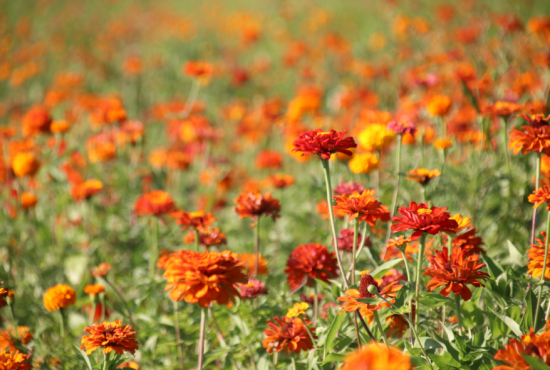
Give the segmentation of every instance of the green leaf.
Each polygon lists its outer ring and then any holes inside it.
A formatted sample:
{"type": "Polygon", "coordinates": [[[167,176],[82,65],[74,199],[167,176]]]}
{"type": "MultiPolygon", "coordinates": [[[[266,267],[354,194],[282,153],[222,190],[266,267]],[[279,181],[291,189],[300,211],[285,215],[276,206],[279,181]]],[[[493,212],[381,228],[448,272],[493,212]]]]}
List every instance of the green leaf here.
{"type": "Polygon", "coordinates": [[[486,264],[492,279],[494,280],[503,273],[504,273],[504,269],[496,262],[486,255],[483,255],[482,258],[483,260],[486,264]]]}
{"type": "Polygon", "coordinates": [[[346,314],[337,314],[334,318],[334,319],[328,331],[327,337],[325,345],[325,354],[331,352],[334,346],[334,340],[336,337],[338,333],[346,318],[346,314]]]}
{"type": "Polygon", "coordinates": [[[442,369],[451,367],[452,368],[462,368],[460,362],[459,362],[452,358],[452,356],[448,353],[446,353],[442,355],[428,354],[428,355],[433,361],[436,365],[442,369]]]}
{"type": "Polygon", "coordinates": [[[454,304],[454,302],[451,298],[447,297],[444,296],[438,293],[422,293],[422,294],[419,299],[420,303],[424,306],[429,307],[437,307],[446,304],[454,304]]]}
{"type": "Polygon", "coordinates": [[[550,367],[543,362],[543,361],[536,357],[531,356],[524,354],[522,354],[523,357],[527,363],[528,363],[532,370],[546,370],[550,369],[550,367]]]}
{"type": "Polygon", "coordinates": [[[324,289],[328,291],[330,291],[330,289],[329,285],[325,282],[319,279],[315,279],[316,283],[318,284],[324,289]]]}
{"type": "Polygon", "coordinates": [[[518,323],[509,317],[504,315],[499,314],[490,307],[488,307],[489,310],[504,323],[507,327],[511,329],[514,334],[519,337],[523,334],[518,323]]]}
{"type": "Polygon", "coordinates": [[[344,355],[341,354],[331,353],[324,359],[324,361],[320,364],[323,365],[327,363],[342,362],[344,359],[344,355]]]}
{"type": "Polygon", "coordinates": [[[75,346],[77,352],[81,354],[81,355],[85,361],[89,369],[89,370],[93,370],[93,368],[89,358],[88,357],[85,351],[81,350],[78,346],[74,345],[74,348],[75,346]]]}
{"type": "Polygon", "coordinates": [[[375,279],[383,277],[388,271],[403,261],[402,259],[396,259],[385,262],[381,265],[370,274],[375,279]]]}

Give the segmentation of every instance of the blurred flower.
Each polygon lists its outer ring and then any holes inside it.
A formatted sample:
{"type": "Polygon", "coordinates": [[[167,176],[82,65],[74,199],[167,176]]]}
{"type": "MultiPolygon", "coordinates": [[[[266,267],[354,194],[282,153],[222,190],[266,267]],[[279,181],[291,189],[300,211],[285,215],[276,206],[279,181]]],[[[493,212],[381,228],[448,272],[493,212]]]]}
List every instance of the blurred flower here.
{"type": "MultiPolygon", "coordinates": [[[[221,247],[219,246],[227,244],[226,235],[217,228],[205,228],[199,230],[199,244],[207,248],[214,246],[221,247]]],[[[195,242],[195,232],[190,230],[184,238],[184,243],[191,244],[195,242]]]]}
{"type": "Polygon", "coordinates": [[[413,366],[409,357],[397,348],[375,343],[371,343],[355,351],[344,359],[344,363],[341,370],[412,370],[413,366]]]}
{"type": "Polygon", "coordinates": [[[104,263],[100,263],[97,267],[92,270],[91,274],[95,277],[106,276],[109,271],[110,271],[111,267],[112,266],[108,263],[102,262],[104,263]]]}
{"type": "Polygon", "coordinates": [[[466,228],[470,228],[471,218],[469,217],[464,217],[459,213],[458,213],[453,216],[449,218],[457,222],[458,226],[455,232],[457,233],[461,231],[466,228]]]}
{"type": "Polygon", "coordinates": [[[309,307],[309,304],[304,302],[296,302],[293,307],[288,310],[286,317],[291,318],[295,317],[299,317],[301,315],[306,315],[306,311],[309,307]]]}
{"type": "Polygon", "coordinates": [[[547,331],[539,335],[535,334],[531,327],[529,334],[522,335],[519,339],[511,338],[505,348],[498,351],[494,357],[497,360],[504,362],[509,366],[497,366],[492,370],[529,370],[533,368],[525,361],[522,355],[534,356],[547,365],[550,365],[550,343],[549,332],[547,331]]]}
{"type": "Polygon", "coordinates": [[[433,143],[435,149],[445,150],[451,147],[452,147],[453,144],[452,139],[448,138],[439,138],[434,141],[434,145],[433,143]]]}
{"type": "Polygon", "coordinates": [[[484,244],[482,237],[476,236],[477,230],[474,228],[466,232],[457,236],[453,239],[452,244],[453,248],[459,248],[463,250],[466,256],[473,254],[480,254],[478,253],[486,254],[485,250],[480,246],[484,244]]]}
{"type": "Polygon", "coordinates": [[[122,369],[127,368],[139,370],[140,368],[138,364],[134,361],[125,361],[118,366],[117,369],[122,369]]]}
{"type": "Polygon", "coordinates": [[[245,299],[248,298],[255,298],[261,295],[266,295],[268,291],[265,284],[256,279],[251,279],[245,284],[237,284],[240,291],[241,298],[245,299]]]}
{"type": "Polygon", "coordinates": [[[203,82],[208,82],[212,76],[214,71],[214,66],[206,62],[201,61],[197,61],[189,60],[183,68],[183,71],[186,75],[197,78],[203,82]]]}
{"type": "MultiPolygon", "coordinates": [[[[97,321],[99,322],[102,318],[106,319],[110,317],[111,316],[111,312],[108,306],[106,304],[105,309],[103,313],[103,306],[101,302],[99,301],[100,302],[96,302],[94,315],[93,320],[94,322],[97,321]],[[103,316],[104,313],[104,317],[103,316]]],[[[86,317],[90,317],[92,309],[93,309],[92,304],[86,304],[82,306],[83,313],[84,312],[86,316],[86,317]]]]}
{"type": "Polygon", "coordinates": [[[354,155],[349,162],[348,165],[351,171],[355,174],[367,174],[379,167],[379,160],[375,153],[367,152],[365,153],[359,153],[354,155]]]}
{"type": "MultiPolygon", "coordinates": [[[[354,228],[349,228],[347,229],[342,229],[337,239],[339,248],[341,250],[349,252],[352,252],[353,248],[354,228]]],[[[369,236],[367,236],[365,242],[365,247],[372,247],[372,243],[369,236]]],[[[357,249],[362,241],[362,234],[358,232],[357,249]]]]}
{"type": "Polygon", "coordinates": [[[358,142],[361,146],[363,148],[368,151],[381,150],[386,148],[395,140],[396,134],[391,130],[387,128],[385,124],[378,123],[374,123],[366,126],[366,128],[359,133],[358,138],[358,142]]]}
{"type": "Polygon", "coordinates": [[[86,294],[94,296],[105,291],[105,288],[100,284],[96,284],[98,283],[91,285],[87,285],[84,289],[84,291],[86,294]]]}
{"type": "Polygon", "coordinates": [[[387,129],[392,131],[396,134],[404,134],[406,133],[415,135],[414,134],[416,131],[416,125],[410,122],[402,121],[390,121],[387,125],[387,129]]]}
{"type": "Polygon", "coordinates": [[[231,306],[234,301],[235,296],[239,296],[239,292],[235,289],[235,284],[246,282],[246,276],[243,272],[243,263],[238,259],[238,255],[229,251],[219,252],[208,251],[203,253],[182,250],[172,254],[166,262],[164,276],[168,284],[165,289],[173,301],[179,301],[184,300],[189,303],[197,303],[202,307],[207,307],[213,302],[223,305],[231,306]]]}
{"type": "Polygon", "coordinates": [[[336,200],[336,204],[333,208],[334,212],[337,213],[348,216],[349,223],[357,218],[359,223],[363,221],[368,223],[369,225],[374,226],[377,220],[385,222],[390,220],[389,209],[376,199],[374,195],[375,191],[366,189],[362,193],[344,194],[341,196],[336,196],[332,197],[336,200]]]}
{"type": "Polygon", "coordinates": [[[431,97],[430,97],[426,105],[426,109],[430,115],[435,116],[445,116],[449,111],[451,104],[451,99],[444,95],[436,95],[431,97]]]}
{"type": "Polygon", "coordinates": [[[16,350],[11,352],[9,351],[0,351],[0,367],[4,370],[30,370],[32,367],[31,363],[27,362],[31,359],[29,355],[21,353],[16,350]]]}
{"type": "Polygon", "coordinates": [[[295,180],[293,176],[285,174],[273,174],[268,177],[268,181],[270,182],[272,186],[277,188],[282,189],[292,186],[294,184],[295,180]]]}
{"type": "Polygon", "coordinates": [[[355,192],[361,193],[365,190],[363,186],[360,184],[353,182],[341,182],[334,190],[335,195],[352,194],[355,192]]]}
{"type": "MultiPolygon", "coordinates": [[[[15,334],[13,328],[9,328],[0,332],[0,350],[8,350],[14,352],[18,350],[18,347],[26,345],[33,339],[34,335],[27,326],[19,326],[15,334]]],[[[0,367],[1,369],[1,362],[0,367]]]]}
{"type": "Polygon", "coordinates": [[[96,179],[92,179],[82,182],[74,184],[71,190],[71,195],[75,201],[79,201],[85,199],[89,199],[93,196],[100,192],[103,188],[103,183],[96,179]]]}
{"type": "Polygon", "coordinates": [[[66,308],[71,305],[75,304],[76,300],[76,294],[74,290],[70,286],[63,284],[59,284],[49,289],[44,293],[43,300],[45,306],[48,311],[52,311],[66,308]]]}
{"type": "Polygon", "coordinates": [[[37,202],[37,198],[34,194],[27,192],[23,192],[21,195],[21,205],[23,209],[27,210],[36,206],[37,202]]]}
{"type": "Polygon", "coordinates": [[[541,187],[533,192],[528,198],[528,202],[535,203],[533,207],[534,208],[538,208],[541,204],[546,203],[547,203],[547,210],[549,210],[550,212],[550,189],[549,187],[545,185],[545,186],[541,187]]]}
{"type": "MultiPolygon", "coordinates": [[[[530,248],[527,252],[528,256],[528,260],[527,265],[528,269],[527,274],[531,275],[534,278],[541,278],[544,265],[546,239],[547,237],[546,232],[542,231],[541,234],[542,238],[536,238],[535,244],[531,244],[530,248]]],[[[546,267],[544,279],[546,280],[550,280],[550,258],[548,258],[547,259],[546,267]]],[[[550,250],[549,252],[549,257],[550,257],[550,250]]]]}
{"type": "Polygon", "coordinates": [[[441,173],[438,169],[430,170],[423,168],[418,168],[409,171],[406,178],[409,180],[417,182],[423,185],[427,185],[432,179],[437,177],[441,175],[441,173]]]}
{"type": "Polygon", "coordinates": [[[13,158],[12,165],[14,173],[18,177],[23,177],[28,176],[33,177],[38,171],[40,167],[40,163],[31,152],[22,152],[16,154],[13,158]]]}
{"type": "Polygon", "coordinates": [[[22,122],[22,130],[23,136],[35,136],[41,133],[50,133],[50,129],[52,121],[52,118],[49,113],[45,108],[39,107],[32,107],[24,116],[22,122]]]}
{"type": "Polygon", "coordinates": [[[283,158],[281,153],[275,151],[269,150],[264,150],[257,155],[256,162],[256,168],[262,170],[260,169],[278,170],[281,166],[283,158]]]}
{"type": "Polygon", "coordinates": [[[532,114],[528,115],[526,114],[522,114],[521,117],[528,122],[530,127],[537,128],[538,128],[549,125],[550,115],[546,116],[543,114],[537,113],[539,114],[532,114]]]}
{"type": "Polygon", "coordinates": [[[409,230],[415,230],[411,237],[413,241],[418,239],[422,234],[422,232],[426,232],[432,235],[435,235],[440,232],[447,232],[454,233],[458,225],[456,221],[450,218],[450,214],[446,211],[448,207],[433,207],[429,208],[427,203],[422,203],[410,202],[409,207],[399,207],[398,211],[401,216],[397,216],[392,219],[393,223],[391,227],[392,233],[409,230]]]}
{"type": "Polygon", "coordinates": [[[315,243],[300,245],[290,254],[285,271],[287,275],[287,281],[291,290],[295,290],[306,283],[309,287],[313,286],[314,279],[319,279],[325,282],[338,276],[337,260],[335,256],[335,252],[329,253],[326,246],[315,243]]]}
{"type": "Polygon", "coordinates": [[[138,198],[135,204],[134,209],[134,213],[138,216],[160,216],[171,211],[175,209],[175,205],[170,195],[166,192],[162,190],[156,190],[144,194],[138,198]]]}
{"type": "Polygon", "coordinates": [[[251,217],[254,219],[264,216],[271,216],[273,220],[279,217],[280,207],[278,200],[272,197],[270,192],[268,192],[263,195],[258,191],[248,192],[239,194],[237,198],[234,199],[234,203],[236,204],[235,211],[240,217],[241,219],[251,217]]]}
{"type": "Polygon", "coordinates": [[[440,291],[440,294],[448,297],[451,291],[456,295],[460,295],[464,301],[470,300],[472,294],[466,284],[471,284],[476,287],[485,286],[480,282],[490,276],[489,274],[478,271],[486,265],[479,262],[479,255],[471,255],[467,257],[463,250],[459,248],[454,248],[449,259],[447,247],[443,247],[442,251],[436,251],[436,257],[428,257],[432,268],[424,268],[423,275],[428,276],[432,278],[425,287],[431,292],[442,286],[446,287],[440,291]]]}
{"type": "MultiPolygon", "coordinates": [[[[284,351],[286,353],[294,352],[298,354],[302,351],[307,351],[313,348],[313,344],[306,328],[303,322],[300,318],[295,318],[293,319],[286,317],[279,318],[274,316],[274,321],[267,321],[268,329],[263,332],[267,337],[261,342],[268,353],[284,351]]],[[[315,328],[311,327],[309,330],[316,339],[315,328]]],[[[306,321],[306,325],[310,325],[310,322],[306,321]]]]}
{"type": "Polygon", "coordinates": [[[51,125],[51,132],[54,133],[64,133],[68,131],[70,126],[69,127],[69,123],[65,120],[61,120],[59,121],[53,121],[51,125]]]}
{"type": "Polygon", "coordinates": [[[178,219],[178,225],[182,226],[180,230],[185,230],[189,228],[192,228],[197,230],[201,230],[211,225],[217,219],[210,213],[206,213],[202,210],[195,212],[181,212],[178,219]]]}
{"type": "Polygon", "coordinates": [[[90,334],[83,336],[81,341],[82,345],[79,349],[86,350],[86,354],[89,355],[98,348],[102,348],[103,353],[108,354],[114,351],[117,355],[121,355],[125,352],[135,353],[138,348],[138,343],[135,336],[136,333],[130,325],[122,326],[120,319],[113,322],[104,322],[100,324],[94,324],[85,328],[84,331],[90,334]]]}
{"type": "Polygon", "coordinates": [[[495,115],[503,117],[508,117],[515,113],[516,113],[521,110],[521,106],[518,104],[512,102],[506,101],[498,101],[490,107],[490,111],[495,115]]]}
{"type": "MultiPolygon", "coordinates": [[[[248,276],[254,276],[255,272],[254,269],[256,257],[255,253],[242,253],[237,256],[242,263],[245,269],[248,276]]],[[[260,253],[259,256],[258,275],[268,275],[268,267],[267,269],[268,260],[263,257],[260,253]]]]}
{"type": "Polygon", "coordinates": [[[349,156],[353,153],[348,149],[357,147],[357,145],[352,137],[346,137],[346,131],[338,131],[332,130],[329,132],[324,132],[320,129],[302,132],[292,145],[294,145],[293,152],[301,152],[302,156],[308,154],[317,154],[323,159],[330,159],[331,155],[338,152],[343,153],[349,156]]]}

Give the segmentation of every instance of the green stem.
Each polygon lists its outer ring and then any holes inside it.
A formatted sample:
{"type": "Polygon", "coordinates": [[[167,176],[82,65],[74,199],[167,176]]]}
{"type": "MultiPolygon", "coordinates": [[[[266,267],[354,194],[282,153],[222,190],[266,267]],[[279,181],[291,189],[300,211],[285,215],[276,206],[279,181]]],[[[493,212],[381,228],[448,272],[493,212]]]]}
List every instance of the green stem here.
{"type": "Polygon", "coordinates": [[[550,211],[547,217],[546,238],[545,251],[543,268],[539,283],[540,287],[538,297],[538,301],[535,316],[534,322],[535,330],[536,332],[537,326],[538,318],[540,307],[542,304],[542,299],[543,283],[544,283],[547,264],[550,236],[550,211]]]}
{"type": "MultiPolygon", "coordinates": [[[[540,183],[541,166],[542,154],[538,152],[538,157],[536,163],[536,186],[535,190],[538,190],[540,183]]],[[[533,210],[532,222],[531,239],[531,244],[534,244],[536,222],[537,210],[535,207],[533,210]]]]}
{"type": "Polygon", "coordinates": [[[313,324],[315,327],[317,319],[318,315],[318,310],[319,302],[317,290],[317,284],[315,281],[313,284],[314,297],[313,298],[313,309],[314,313],[313,318],[313,324]]]}
{"type": "Polygon", "coordinates": [[[301,320],[308,333],[311,340],[314,348],[318,347],[317,346],[316,342],[313,336],[313,335],[307,325],[305,321],[301,316],[300,318],[301,320]]]}
{"type": "Polygon", "coordinates": [[[194,228],[195,237],[194,246],[194,250],[197,252],[199,252],[199,247],[200,235],[199,230],[195,229],[194,228]]]}
{"type": "Polygon", "coordinates": [[[260,217],[257,217],[256,220],[254,230],[254,246],[255,258],[254,271],[254,275],[257,279],[259,272],[259,247],[260,249],[259,242],[259,235],[260,221],[260,217]]]}
{"type": "Polygon", "coordinates": [[[510,177],[512,174],[510,159],[509,152],[507,146],[507,130],[506,132],[507,124],[507,120],[503,118],[502,119],[503,128],[502,132],[503,136],[503,141],[502,146],[503,144],[503,149],[506,159],[507,166],[509,174],[510,177]]]}
{"type": "Polygon", "coordinates": [[[152,234],[151,253],[149,261],[149,277],[153,278],[155,274],[155,268],[158,257],[158,222],[155,216],[151,219],[152,221],[152,234]]]}
{"type": "Polygon", "coordinates": [[[92,300],[92,304],[90,313],[89,317],[90,325],[93,325],[94,321],[95,314],[96,308],[96,299],[95,296],[92,300]]]}
{"type": "Polygon", "coordinates": [[[297,370],[297,367],[294,357],[291,357],[292,364],[293,366],[293,370],[297,370]]]}
{"type": "MultiPolygon", "coordinates": [[[[397,162],[396,166],[397,178],[392,200],[391,211],[390,216],[390,220],[394,218],[395,213],[395,209],[397,201],[400,183],[401,173],[400,175],[401,167],[401,160],[402,138],[402,134],[398,134],[397,158],[397,162]]],[[[387,250],[387,243],[390,238],[391,232],[391,223],[388,227],[385,241],[384,252],[382,257],[382,261],[384,261],[386,256],[387,250]]]]}
{"type": "Polygon", "coordinates": [[[400,251],[403,257],[404,265],[405,263],[405,268],[407,276],[407,280],[410,281],[412,277],[410,273],[408,262],[406,254],[404,250],[400,251]]]}
{"type": "Polygon", "coordinates": [[[178,357],[181,369],[182,370],[184,370],[184,366],[183,351],[180,334],[179,319],[178,307],[178,303],[177,301],[173,301],[174,313],[175,324],[176,336],[178,352],[178,357]]]}
{"type": "MultiPolygon", "coordinates": [[[[321,159],[322,164],[324,171],[325,181],[326,185],[327,199],[328,206],[332,231],[337,260],[340,271],[344,272],[343,266],[341,260],[338,246],[336,229],[332,204],[332,188],[331,183],[330,172],[329,161],[325,159],[321,159]]],[[[348,283],[346,278],[345,273],[341,273],[342,278],[344,283],[344,290],[347,289],[348,283]]]]}
{"type": "Polygon", "coordinates": [[[383,342],[387,345],[387,339],[386,334],[384,330],[381,322],[377,311],[375,309],[373,312],[375,321],[379,331],[380,331],[382,338],[383,342]]]}
{"type": "Polygon", "coordinates": [[[114,292],[119,300],[122,302],[128,314],[128,318],[130,322],[134,329],[135,331],[137,328],[135,324],[134,324],[131,311],[126,301],[125,300],[118,291],[106,277],[103,277],[104,280],[114,292]]]}
{"type": "MultiPolygon", "coordinates": [[[[61,339],[63,339],[65,335],[64,324],[64,315],[63,308],[61,308],[57,311],[59,312],[60,324],[60,333],[61,339]]],[[[13,329],[16,330],[16,328],[13,329]]]]}
{"type": "Polygon", "coordinates": [[[185,106],[181,114],[181,118],[185,119],[186,118],[188,117],[192,110],[195,104],[200,88],[200,84],[197,78],[196,77],[193,81],[192,87],[187,99],[185,106]]]}
{"type": "MultiPolygon", "coordinates": [[[[366,242],[367,225],[366,221],[362,233],[363,237],[360,244],[356,254],[356,260],[358,259],[361,254],[362,250],[363,249],[366,242]]],[[[367,250],[368,252],[368,249],[367,250]]]]}
{"type": "MultiPolygon", "coordinates": [[[[415,330],[418,330],[419,311],[420,309],[419,297],[421,280],[421,270],[423,258],[424,244],[425,244],[426,234],[423,232],[420,238],[419,246],[419,250],[417,258],[416,280],[415,295],[416,312],[415,316],[414,323],[415,330]]],[[[412,308],[412,303],[411,306],[412,308]]]]}
{"type": "MultiPolygon", "coordinates": [[[[354,218],[354,229],[353,244],[352,253],[351,274],[351,283],[355,285],[355,273],[356,253],[358,237],[358,231],[359,225],[358,218],[354,218]]],[[[362,237],[365,238],[365,236],[362,237]]]]}
{"type": "Polygon", "coordinates": [[[103,370],[109,370],[110,354],[111,353],[107,354],[103,353],[104,357],[104,361],[103,370]]]}
{"type": "Polygon", "coordinates": [[[460,295],[456,294],[455,294],[455,303],[457,316],[458,326],[458,330],[459,334],[462,334],[462,320],[461,316],[460,299],[460,295]]]}
{"type": "Polygon", "coordinates": [[[206,316],[207,314],[206,309],[208,308],[201,308],[200,334],[199,341],[199,354],[198,365],[197,370],[202,370],[203,366],[204,358],[204,343],[205,339],[206,321],[206,316]]]}

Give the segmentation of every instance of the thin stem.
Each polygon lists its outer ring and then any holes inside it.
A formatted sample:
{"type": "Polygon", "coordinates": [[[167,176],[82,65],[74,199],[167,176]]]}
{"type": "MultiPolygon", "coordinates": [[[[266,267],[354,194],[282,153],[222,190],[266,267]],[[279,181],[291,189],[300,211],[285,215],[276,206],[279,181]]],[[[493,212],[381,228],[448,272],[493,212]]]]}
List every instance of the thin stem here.
{"type": "Polygon", "coordinates": [[[375,321],[379,331],[380,331],[382,338],[383,342],[387,345],[387,339],[386,334],[384,330],[381,322],[377,311],[375,309],[373,312],[375,321]]]}
{"type": "Polygon", "coordinates": [[[300,318],[301,320],[308,333],[311,340],[314,348],[318,347],[317,346],[316,342],[313,335],[310,330],[305,320],[301,317],[300,318]]]}
{"type": "Polygon", "coordinates": [[[502,142],[503,148],[504,154],[505,154],[508,171],[510,176],[512,175],[511,165],[509,153],[507,146],[507,130],[506,132],[507,124],[507,120],[504,118],[502,118],[503,130],[502,129],[503,139],[503,144],[502,142]]]}
{"type": "Polygon", "coordinates": [[[158,254],[158,222],[155,216],[151,219],[152,227],[152,234],[151,253],[149,261],[149,277],[153,278],[155,274],[155,268],[157,260],[158,254]]]}
{"type": "Polygon", "coordinates": [[[90,313],[89,317],[90,325],[93,325],[94,321],[95,314],[96,308],[96,299],[95,296],[92,300],[91,310],[90,313]]]}
{"type": "Polygon", "coordinates": [[[181,118],[187,118],[191,112],[195,104],[200,88],[200,84],[197,78],[193,79],[193,84],[191,90],[189,94],[184,108],[182,112],[181,113],[181,118]]]}
{"type": "Polygon", "coordinates": [[[459,334],[462,334],[462,320],[461,316],[460,299],[460,295],[456,294],[455,294],[455,303],[457,316],[458,326],[458,330],[459,334]]]}
{"type": "Polygon", "coordinates": [[[109,354],[103,353],[104,357],[104,361],[103,370],[108,370],[109,368],[110,356],[110,352],[109,354]]]}
{"type": "Polygon", "coordinates": [[[407,276],[407,280],[410,281],[412,277],[410,273],[408,262],[406,254],[404,250],[400,250],[401,253],[403,258],[404,263],[407,276]]]}
{"type": "Polygon", "coordinates": [[[250,345],[249,343],[247,346],[247,347],[249,351],[250,355],[251,361],[255,370],[257,370],[257,366],[254,358],[254,354],[250,345]]]}
{"type": "Polygon", "coordinates": [[[372,341],[376,343],[376,341],[373,335],[368,326],[364,320],[360,312],[360,309],[357,309],[355,312],[360,319],[362,323],[363,326],[367,332],[372,341]]]}
{"type": "Polygon", "coordinates": [[[254,230],[254,251],[255,255],[254,272],[254,277],[258,278],[259,268],[259,235],[260,221],[260,217],[257,217],[256,220],[254,230]]]}
{"type": "MultiPolygon", "coordinates": [[[[353,246],[352,251],[351,272],[351,283],[355,285],[355,270],[356,256],[356,252],[358,237],[358,233],[359,223],[357,218],[355,218],[354,221],[354,227],[353,246]]],[[[364,235],[363,238],[365,237],[364,235]]]]}
{"type": "Polygon", "coordinates": [[[354,314],[354,323],[356,334],[358,346],[360,348],[362,348],[362,345],[360,337],[359,328],[357,321],[358,312],[357,310],[354,314]]]}
{"type": "Polygon", "coordinates": [[[201,308],[200,334],[199,341],[199,354],[198,365],[197,370],[202,370],[203,366],[204,358],[204,345],[205,337],[206,321],[207,311],[206,313],[207,308],[201,308]]]}
{"type": "Polygon", "coordinates": [[[173,301],[174,313],[175,327],[177,344],[178,352],[178,356],[181,369],[184,370],[184,366],[183,351],[181,339],[180,334],[179,320],[178,303],[177,301],[173,301]]]}
{"type": "Polygon", "coordinates": [[[101,322],[103,322],[105,321],[106,311],[106,302],[105,295],[106,294],[102,293],[100,295],[100,300],[102,308],[101,309],[101,322]]]}
{"type": "MultiPolygon", "coordinates": [[[[332,188],[331,183],[330,172],[329,161],[325,159],[321,159],[322,164],[324,171],[327,195],[327,200],[329,211],[330,218],[333,237],[337,260],[340,271],[344,271],[342,263],[340,256],[340,252],[338,246],[337,236],[334,217],[332,202],[332,188]]],[[[347,289],[348,283],[344,272],[341,275],[344,281],[344,289],[347,289]]]]}
{"type": "Polygon", "coordinates": [[[198,229],[194,229],[195,238],[194,245],[194,250],[197,252],[199,252],[199,248],[200,234],[198,229]]]}
{"type": "MultiPolygon", "coordinates": [[[[63,308],[61,308],[57,311],[59,312],[60,324],[60,333],[61,339],[63,339],[65,335],[64,324],[64,315],[63,308]]],[[[16,330],[16,328],[13,329],[16,330]]]]}
{"type": "Polygon", "coordinates": [[[278,362],[278,352],[275,352],[273,356],[273,363],[275,370],[277,366],[276,366],[278,362]]]}
{"type": "Polygon", "coordinates": [[[358,259],[361,254],[363,248],[364,248],[366,241],[367,225],[366,221],[365,223],[362,234],[363,236],[360,244],[356,254],[356,260],[358,259]]]}
{"type": "MultiPolygon", "coordinates": [[[[397,201],[400,183],[401,173],[400,175],[401,167],[401,160],[402,138],[402,134],[398,134],[397,158],[397,162],[396,166],[397,178],[392,200],[391,210],[390,217],[390,221],[394,217],[395,213],[395,209],[397,201]]],[[[387,230],[384,248],[384,252],[382,257],[382,261],[386,260],[385,259],[388,248],[387,247],[387,243],[390,237],[391,233],[391,225],[389,225],[387,230]]]]}
{"type": "Polygon", "coordinates": [[[314,313],[313,318],[313,324],[315,327],[317,320],[318,314],[318,310],[319,302],[317,290],[317,285],[315,282],[313,288],[314,293],[313,302],[313,309],[314,313]]]}
{"type": "MultiPolygon", "coordinates": [[[[538,157],[536,163],[536,189],[534,190],[538,190],[540,184],[541,164],[542,157],[541,153],[538,153],[538,157]]],[[[531,244],[534,244],[535,232],[536,218],[537,214],[537,210],[535,207],[533,210],[532,222],[531,235],[531,244]]]]}
{"type": "MultiPolygon", "coordinates": [[[[423,254],[426,236],[426,235],[423,231],[419,244],[419,250],[417,258],[416,280],[415,295],[416,313],[414,316],[414,324],[415,330],[418,330],[419,308],[420,308],[419,297],[421,278],[421,270],[423,258],[423,254]]],[[[412,303],[411,306],[412,308],[412,303]]]]}
{"type": "Polygon", "coordinates": [[[550,211],[547,217],[546,238],[545,251],[543,268],[542,273],[540,279],[540,288],[538,296],[537,306],[535,316],[534,322],[535,332],[537,328],[537,323],[540,307],[542,304],[542,297],[543,285],[545,278],[547,263],[549,246],[550,236],[549,238],[550,232],[550,211]]]}
{"type": "Polygon", "coordinates": [[[293,366],[293,370],[297,370],[297,367],[294,357],[291,357],[291,361],[293,366]]]}

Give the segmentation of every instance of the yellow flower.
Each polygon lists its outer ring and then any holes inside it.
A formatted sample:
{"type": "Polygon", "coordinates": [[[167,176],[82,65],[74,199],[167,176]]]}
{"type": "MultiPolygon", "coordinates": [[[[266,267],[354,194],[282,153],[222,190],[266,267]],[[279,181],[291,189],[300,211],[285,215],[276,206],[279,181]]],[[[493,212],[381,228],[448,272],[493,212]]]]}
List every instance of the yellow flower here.
{"type": "Polygon", "coordinates": [[[457,213],[457,214],[449,218],[452,220],[455,220],[458,224],[458,228],[457,226],[456,231],[457,233],[465,228],[469,227],[470,226],[471,218],[469,217],[464,217],[459,213],[457,213]]]}
{"type": "Polygon", "coordinates": [[[363,130],[359,133],[358,137],[358,141],[361,146],[365,149],[369,151],[378,150],[383,149],[387,147],[393,142],[396,137],[395,133],[392,131],[387,129],[386,125],[378,123],[370,124],[363,130]]]}
{"type": "Polygon", "coordinates": [[[352,172],[356,174],[364,174],[368,173],[377,168],[378,168],[379,160],[375,154],[371,153],[361,153],[359,154],[355,154],[349,162],[349,167],[352,172]]]}
{"type": "Polygon", "coordinates": [[[298,302],[300,303],[295,303],[293,307],[289,309],[286,316],[289,318],[298,317],[303,314],[304,315],[305,315],[305,311],[309,308],[309,304],[308,304],[304,302],[298,302]]]}

